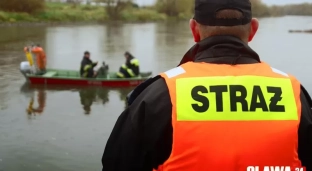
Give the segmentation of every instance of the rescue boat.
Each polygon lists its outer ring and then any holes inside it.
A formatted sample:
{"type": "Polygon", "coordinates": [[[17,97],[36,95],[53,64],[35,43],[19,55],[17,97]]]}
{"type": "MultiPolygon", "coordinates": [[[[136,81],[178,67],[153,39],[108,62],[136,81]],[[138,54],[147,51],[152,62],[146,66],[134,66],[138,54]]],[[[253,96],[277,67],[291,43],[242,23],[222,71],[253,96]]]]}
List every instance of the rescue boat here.
{"type": "Polygon", "coordinates": [[[52,84],[57,85],[79,85],[96,86],[119,87],[129,87],[136,86],[140,84],[146,80],[149,79],[153,72],[141,72],[138,77],[128,78],[117,78],[116,72],[109,72],[102,76],[100,75],[96,78],[85,78],[81,77],[79,71],[69,70],[47,69],[45,74],[41,75],[35,74],[30,67],[29,62],[22,62],[20,66],[20,70],[26,79],[30,84],[44,84],[48,85],[52,84]]]}

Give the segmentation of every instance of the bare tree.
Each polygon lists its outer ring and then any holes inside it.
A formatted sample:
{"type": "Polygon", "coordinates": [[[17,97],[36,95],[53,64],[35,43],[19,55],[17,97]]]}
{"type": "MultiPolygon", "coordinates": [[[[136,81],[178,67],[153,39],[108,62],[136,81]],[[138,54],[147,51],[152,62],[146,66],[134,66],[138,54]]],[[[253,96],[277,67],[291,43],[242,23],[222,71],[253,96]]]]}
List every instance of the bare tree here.
{"type": "Polygon", "coordinates": [[[120,19],[121,15],[121,13],[128,5],[132,4],[132,0],[98,0],[96,1],[106,3],[106,7],[105,5],[106,11],[108,15],[111,19],[120,19]]]}
{"type": "Polygon", "coordinates": [[[157,0],[156,3],[157,10],[162,13],[164,13],[169,16],[177,16],[182,13],[187,14],[192,12],[194,4],[194,1],[190,0],[157,0]]]}

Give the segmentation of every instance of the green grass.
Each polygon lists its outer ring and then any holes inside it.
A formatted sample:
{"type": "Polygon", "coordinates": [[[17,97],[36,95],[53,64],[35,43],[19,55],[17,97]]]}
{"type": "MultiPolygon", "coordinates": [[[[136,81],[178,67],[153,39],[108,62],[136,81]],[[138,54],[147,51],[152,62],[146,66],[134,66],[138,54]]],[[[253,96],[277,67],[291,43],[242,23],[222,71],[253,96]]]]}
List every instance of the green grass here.
{"type": "MultiPolygon", "coordinates": [[[[0,11],[0,22],[8,23],[21,22],[98,22],[111,21],[107,14],[104,7],[98,6],[82,5],[78,5],[58,3],[46,3],[45,11],[38,12],[33,14],[21,13],[8,12],[0,11]]],[[[167,19],[166,15],[159,13],[155,10],[151,8],[139,9],[134,9],[130,8],[125,10],[121,12],[121,20],[124,21],[135,22],[158,21],[162,21],[167,19]]]]}
{"type": "Polygon", "coordinates": [[[129,10],[124,10],[121,14],[121,16],[122,20],[126,21],[130,21],[134,22],[139,21],[137,22],[155,21],[162,21],[167,19],[166,15],[164,14],[158,13],[157,11],[150,9],[127,9],[129,10]]]}

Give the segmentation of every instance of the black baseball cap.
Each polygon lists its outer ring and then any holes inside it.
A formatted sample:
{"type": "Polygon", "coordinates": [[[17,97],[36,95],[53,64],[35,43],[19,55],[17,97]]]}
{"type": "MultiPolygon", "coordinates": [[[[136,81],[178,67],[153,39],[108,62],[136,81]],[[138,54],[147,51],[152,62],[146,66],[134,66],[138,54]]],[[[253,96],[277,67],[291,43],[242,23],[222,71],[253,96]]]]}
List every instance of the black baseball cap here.
{"type": "Polygon", "coordinates": [[[90,52],[89,51],[85,51],[84,54],[86,55],[90,55],[90,52]]]}
{"type": "Polygon", "coordinates": [[[251,4],[250,0],[195,0],[195,14],[193,19],[194,19],[199,23],[203,25],[212,26],[232,26],[243,25],[247,24],[251,21],[252,17],[251,4]],[[242,18],[238,19],[224,19],[216,18],[216,13],[221,10],[225,10],[223,9],[233,9],[242,12],[243,16],[242,18]]]}

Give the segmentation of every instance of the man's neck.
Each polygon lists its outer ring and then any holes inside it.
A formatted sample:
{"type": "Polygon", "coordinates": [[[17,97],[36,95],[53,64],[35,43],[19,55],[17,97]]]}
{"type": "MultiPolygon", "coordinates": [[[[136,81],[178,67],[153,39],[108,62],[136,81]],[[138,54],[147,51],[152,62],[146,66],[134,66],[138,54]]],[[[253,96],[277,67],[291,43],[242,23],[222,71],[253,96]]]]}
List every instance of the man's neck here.
{"type": "Polygon", "coordinates": [[[199,61],[203,59],[204,58],[208,58],[229,57],[238,57],[236,56],[251,58],[256,60],[260,62],[260,60],[258,54],[249,47],[247,43],[236,37],[232,36],[210,36],[212,37],[208,37],[197,43],[185,54],[179,65],[191,61],[199,61]]]}

